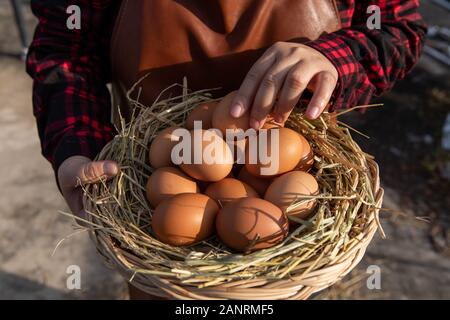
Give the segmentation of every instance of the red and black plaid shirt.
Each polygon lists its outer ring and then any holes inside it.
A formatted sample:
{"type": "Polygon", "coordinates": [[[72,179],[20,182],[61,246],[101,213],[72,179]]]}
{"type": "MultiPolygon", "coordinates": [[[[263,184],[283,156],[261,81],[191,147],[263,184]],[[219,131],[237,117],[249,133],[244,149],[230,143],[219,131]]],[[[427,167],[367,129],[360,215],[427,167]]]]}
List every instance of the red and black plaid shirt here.
{"type": "MultiPolygon", "coordinates": [[[[108,0],[83,0],[73,1],[31,0],[32,12],[40,19],[27,58],[27,72],[34,78],[33,97],[34,114],[36,118],[43,154],[53,165],[55,171],[65,159],[73,155],[82,155],[93,158],[112,137],[114,132],[110,119],[110,96],[106,86],[109,80],[109,43],[115,18],[120,1],[108,0]],[[82,25],[80,30],[69,30],[66,26],[67,13],[66,8],[73,3],[80,6],[82,15],[81,20],[82,25]]],[[[323,36],[307,44],[327,56],[338,70],[339,82],[335,94],[336,99],[332,108],[336,109],[368,103],[373,95],[378,95],[390,89],[398,79],[402,79],[418,60],[421,52],[426,31],[425,25],[418,11],[419,0],[395,0],[373,1],[337,0],[343,29],[323,36]],[[381,29],[369,30],[366,24],[368,18],[367,7],[372,4],[378,5],[381,10],[381,29]]]]}

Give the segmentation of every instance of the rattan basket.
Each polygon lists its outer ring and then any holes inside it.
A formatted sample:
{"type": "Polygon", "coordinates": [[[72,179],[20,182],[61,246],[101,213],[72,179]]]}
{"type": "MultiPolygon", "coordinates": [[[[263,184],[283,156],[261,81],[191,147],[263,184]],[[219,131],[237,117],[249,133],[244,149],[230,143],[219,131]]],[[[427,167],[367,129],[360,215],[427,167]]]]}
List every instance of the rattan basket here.
{"type": "Polygon", "coordinates": [[[378,215],[383,200],[383,190],[380,186],[378,166],[372,157],[362,152],[351,137],[349,128],[341,124],[331,125],[326,114],[316,121],[307,121],[299,114],[292,115],[287,125],[303,134],[311,143],[316,156],[314,174],[323,181],[325,186],[318,197],[319,205],[316,214],[293,229],[287,240],[273,248],[245,255],[231,252],[214,238],[188,248],[174,248],[159,242],[153,237],[150,225],[151,209],[146,202],[143,187],[152,169],[145,163],[149,143],[158,131],[167,126],[182,123],[187,113],[199,103],[211,99],[206,92],[185,93],[182,97],[159,101],[150,107],[144,108],[138,101],[130,99],[131,104],[140,111],[100,153],[97,159],[113,159],[121,164],[121,172],[116,179],[86,186],[84,204],[88,212],[92,238],[101,254],[112,267],[117,270],[138,289],[162,298],[179,299],[304,299],[340,280],[360,262],[377,229],[381,230],[378,215]]]}

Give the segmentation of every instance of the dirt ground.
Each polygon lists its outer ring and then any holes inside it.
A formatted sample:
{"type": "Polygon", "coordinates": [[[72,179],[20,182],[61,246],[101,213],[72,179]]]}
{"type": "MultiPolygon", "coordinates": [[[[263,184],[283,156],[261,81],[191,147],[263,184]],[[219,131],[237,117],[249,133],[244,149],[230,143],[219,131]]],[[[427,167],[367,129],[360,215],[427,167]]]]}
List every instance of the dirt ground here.
{"type": "MultiPolygon", "coordinates": [[[[386,105],[380,109],[368,111],[364,114],[355,113],[342,119],[372,138],[357,138],[364,149],[375,156],[380,165],[382,182],[386,190],[384,205],[387,210],[382,212],[382,224],[387,235],[384,241],[376,234],[362,263],[343,281],[317,295],[315,299],[450,299],[450,182],[441,176],[443,165],[450,157],[440,147],[442,127],[450,107],[450,90],[449,69],[425,56],[416,69],[390,93],[376,100],[386,105]],[[366,267],[376,265],[381,269],[381,289],[369,290],[366,285],[366,267]]],[[[0,299],[126,299],[125,282],[116,272],[107,268],[93,246],[87,234],[74,231],[74,222],[57,212],[68,210],[54,183],[54,175],[49,165],[41,155],[31,104],[31,81],[24,71],[24,65],[17,57],[20,47],[9,3],[2,0],[0,7],[0,182],[2,189],[0,196],[0,299]],[[81,290],[67,289],[67,268],[72,265],[80,266],[81,273],[81,290]]],[[[449,12],[428,3],[421,10],[429,23],[449,26],[449,12]]],[[[31,33],[35,22],[27,8],[27,24],[31,33]]]]}

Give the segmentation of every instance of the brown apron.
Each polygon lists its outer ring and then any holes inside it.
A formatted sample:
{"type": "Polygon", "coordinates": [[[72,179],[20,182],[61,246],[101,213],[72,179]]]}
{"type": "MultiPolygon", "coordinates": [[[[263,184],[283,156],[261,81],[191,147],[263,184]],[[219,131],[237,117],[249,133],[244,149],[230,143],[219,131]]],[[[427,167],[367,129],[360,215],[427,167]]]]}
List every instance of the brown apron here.
{"type": "MultiPolygon", "coordinates": [[[[215,94],[221,96],[239,87],[249,69],[265,50],[277,41],[287,41],[302,42],[317,39],[320,35],[338,30],[340,26],[339,14],[334,0],[123,0],[116,22],[112,38],[111,57],[113,80],[114,106],[120,105],[122,113],[126,118],[129,112],[124,95],[131,86],[144,75],[151,73],[141,84],[143,90],[139,100],[145,105],[151,105],[162,90],[175,83],[181,83],[186,76],[189,89],[194,90],[221,87],[215,94]]],[[[181,92],[179,88],[167,93],[178,96],[181,92]]],[[[113,121],[117,123],[117,108],[113,109],[113,121]]]]}
{"type": "MultiPolygon", "coordinates": [[[[277,41],[290,41],[301,42],[317,39],[321,34],[337,31],[340,27],[340,20],[335,1],[331,0],[123,0],[116,22],[112,38],[111,57],[115,106],[120,105],[122,113],[126,118],[129,113],[124,94],[139,79],[145,74],[151,73],[142,83],[141,102],[145,105],[151,105],[162,90],[175,83],[182,83],[183,77],[187,78],[188,88],[195,90],[221,87],[215,94],[221,96],[239,87],[249,69],[265,50],[277,41]]],[[[167,92],[173,96],[181,93],[180,88],[167,92]]],[[[113,116],[118,111],[114,109],[113,116]]]]}

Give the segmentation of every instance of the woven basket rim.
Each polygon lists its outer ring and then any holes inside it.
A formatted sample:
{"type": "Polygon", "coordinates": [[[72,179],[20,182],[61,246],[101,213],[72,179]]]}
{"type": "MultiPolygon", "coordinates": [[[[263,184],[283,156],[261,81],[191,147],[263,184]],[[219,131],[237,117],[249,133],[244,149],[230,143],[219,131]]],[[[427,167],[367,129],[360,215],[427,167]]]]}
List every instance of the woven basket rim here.
{"type": "MultiPolygon", "coordinates": [[[[317,268],[313,267],[307,272],[291,275],[287,278],[266,280],[258,277],[250,279],[235,280],[205,287],[199,287],[193,284],[189,284],[178,278],[148,274],[134,271],[138,269],[148,269],[145,262],[125,248],[120,247],[115,239],[102,229],[92,228],[90,232],[91,237],[95,244],[99,253],[103,256],[108,264],[116,270],[135,287],[151,295],[172,299],[267,299],[271,300],[280,299],[306,299],[312,294],[330,286],[344,277],[361,261],[367,248],[375,233],[380,226],[379,217],[379,209],[382,203],[384,191],[380,186],[379,169],[377,164],[370,156],[363,159],[363,166],[368,170],[373,194],[375,198],[375,205],[362,204],[358,212],[365,210],[367,220],[362,231],[357,236],[356,244],[336,254],[333,259],[317,268]]],[[[98,225],[102,225],[101,221],[94,216],[90,215],[89,220],[98,225]]],[[[94,204],[84,199],[88,209],[94,204]]]]}
{"type": "MultiPolygon", "coordinates": [[[[107,263],[137,288],[149,294],[171,299],[193,299],[197,300],[226,299],[243,299],[268,299],[272,300],[279,299],[306,299],[313,294],[327,288],[343,278],[356,267],[363,257],[366,249],[371,241],[379,226],[377,221],[380,207],[383,199],[384,191],[379,185],[379,178],[374,180],[374,190],[376,190],[377,206],[371,210],[368,226],[361,235],[361,242],[349,252],[342,253],[337,262],[310,273],[300,280],[281,280],[271,283],[278,294],[274,294],[272,289],[257,288],[256,292],[254,288],[242,288],[238,286],[238,290],[233,291],[229,286],[224,285],[220,294],[213,293],[214,287],[198,289],[194,286],[187,290],[173,279],[166,279],[150,275],[134,273],[130,266],[139,262],[139,258],[133,256],[134,260],[130,259],[131,255],[126,251],[116,245],[109,235],[103,235],[101,231],[89,232],[100,254],[106,259],[107,263]],[[290,290],[283,290],[283,285],[287,283],[290,290]],[[260,290],[260,294],[255,293],[260,290]]],[[[371,160],[374,172],[378,176],[378,165],[371,160]]],[[[248,281],[241,281],[248,284],[248,281]]]]}
{"type": "MultiPolygon", "coordinates": [[[[370,189],[370,205],[362,200],[349,212],[350,197],[343,201],[347,204],[342,206],[346,219],[348,213],[352,212],[351,224],[344,225],[345,239],[352,239],[347,243],[338,239],[331,254],[329,248],[322,250],[317,260],[293,260],[299,261],[295,272],[290,268],[277,278],[269,277],[255,277],[240,279],[235,277],[225,278],[229,281],[213,281],[201,286],[188,282],[177,274],[152,270],[138,255],[119,245],[117,240],[107,231],[110,226],[105,226],[97,215],[88,215],[88,220],[96,227],[90,227],[90,234],[99,252],[108,264],[116,270],[135,287],[151,295],[172,299],[198,299],[202,300],[219,299],[304,299],[340,280],[360,262],[377,229],[383,235],[378,215],[382,204],[384,191],[380,186],[379,168],[373,158],[364,154],[354,140],[350,138],[351,149],[347,144],[343,150],[356,150],[356,163],[342,158],[341,166],[347,163],[349,171],[357,167],[363,170],[364,190],[370,189]],[[363,218],[357,224],[358,231],[350,236],[349,231],[357,217],[363,218]]],[[[136,121],[138,130],[144,130],[146,138],[138,143],[138,148],[152,140],[147,131],[156,125],[158,131],[162,129],[160,117],[167,117],[167,106],[157,103],[142,113],[151,119],[140,116],[140,122],[136,121]],[[152,120],[157,123],[150,124],[152,120]]],[[[196,103],[212,100],[204,95],[205,90],[186,96],[185,94],[181,97],[183,102],[171,105],[170,110],[183,110],[188,106],[182,104],[193,96],[196,103]],[[196,94],[201,92],[198,100],[196,94]]],[[[94,212],[99,203],[90,200],[86,192],[84,199],[85,211],[94,212]]],[[[353,193],[356,188],[361,171],[357,171],[352,177],[349,185],[353,193]]],[[[166,120],[170,125],[181,123],[176,121],[185,120],[177,115],[171,120],[166,120]]],[[[284,242],[274,247],[276,254],[267,258],[278,257],[280,249],[284,247],[284,242]]],[[[326,224],[341,227],[333,217],[326,224]]],[[[295,245],[284,250],[284,254],[289,253],[299,246],[295,245]]],[[[98,159],[103,159],[104,152],[111,144],[107,144],[99,155],[98,159]]],[[[321,115],[320,119],[327,131],[328,127],[321,115]]],[[[124,214],[111,216],[116,221],[124,214]]],[[[130,100],[138,107],[142,107],[139,102],[130,100]]],[[[332,164],[336,163],[335,158],[331,153],[332,164]]],[[[142,156],[137,164],[145,162],[142,156]]],[[[278,263],[270,265],[278,269],[278,263]]],[[[169,265],[174,265],[175,260],[171,260],[169,265]]],[[[193,109],[193,101],[188,107],[193,109]]],[[[335,140],[337,144],[343,144],[339,140],[335,140]]],[[[103,184],[107,191],[111,188],[103,184]]],[[[292,255],[288,258],[295,258],[298,256],[292,255]]],[[[138,139],[133,135],[132,141],[138,139]]],[[[349,136],[348,128],[345,135],[349,136]]],[[[127,207],[119,206],[120,210],[127,207]]],[[[331,119],[326,116],[326,122],[331,119]]],[[[172,98],[166,101],[173,102],[172,98]]],[[[328,181],[322,180],[328,185],[328,181]]],[[[149,237],[143,237],[152,241],[149,237]]],[[[131,214],[125,213],[126,217],[131,214]]]]}

